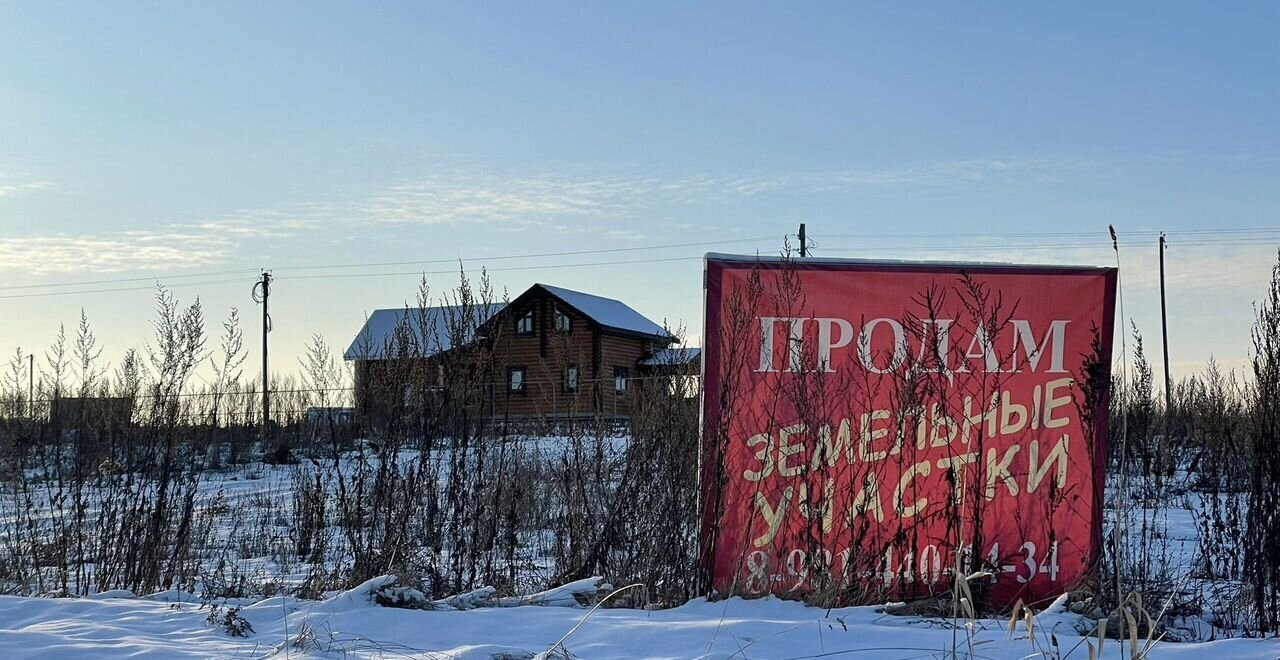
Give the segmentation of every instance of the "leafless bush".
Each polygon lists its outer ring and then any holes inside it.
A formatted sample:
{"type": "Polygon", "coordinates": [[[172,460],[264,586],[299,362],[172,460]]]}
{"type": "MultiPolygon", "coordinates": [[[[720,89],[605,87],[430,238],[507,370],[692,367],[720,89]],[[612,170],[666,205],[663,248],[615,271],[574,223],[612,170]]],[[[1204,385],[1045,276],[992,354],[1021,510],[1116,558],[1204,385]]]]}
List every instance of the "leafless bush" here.
{"type": "MultiPolygon", "coordinates": [[[[142,593],[172,588],[225,597],[282,590],[312,596],[393,572],[434,599],[491,584],[505,595],[602,574],[615,583],[645,583],[651,600],[669,605],[706,592],[706,576],[698,573],[700,515],[716,517],[718,503],[705,495],[725,486],[714,462],[729,441],[724,429],[708,428],[700,455],[697,388],[676,366],[634,378],[627,414],[592,407],[595,388],[612,386],[606,374],[585,374],[574,391],[550,390],[533,419],[516,414],[496,384],[507,376],[485,348],[503,340],[501,333],[483,334],[487,309],[504,301],[483,275],[474,283],[463,273],[456,285],[435,298],[424,281],[384,351],[401,359],[384,361],[378,378],[362,378],[317,335],[307,346],[297,375],[272,378],[270,443],[262,443],[258,378],[244,378],[244,339],[234,309],[210,341],[199,301],[183,306],[164,289],[157,292],[152,335],[141,349],[108,366],[86,316],[37,354],[42,373],[29,393],[31,354],[17,349],[0,372],[0,592],[68,595],[123,588],[142,593]],[[282,473],[287,478],[240,491],[234,487],[282,473]],[[451,311],[428,319],[422,310],[440,303],[451,311]],[[267,468],[263,458],[296,465],[267,468]]],[[[1280,285],[1274,280],[1255,327],[1252,379],[1222,373],[1216,366],[1177,385],[1172,406],[1155,396],[1140,333],[1132,327],[1133,367],[1114,383],[1094,383],[1079,395],[1084,417],[1111,400],[1109,502],[1115,514],[1095,588],[1103,605],[1135,591],[1181,615],[1202,607],[1223,630],[1275,631],[1280,497],[1280,359],[1280,285]],[[1166,518],[1175,501],[1187,506],[1200,537],[1190,585],[1166,518]],[[1223,592],[1202,598],[1207,581],[1223,592]]],[[[793,547],[805,550],[794,573],[811,581],[813,603],[882,601],[889,596],[947,598],[944,587],[896,582],[868,586],[853,576],[889,570],[881,561],[886,547],[918,532],[909,524],[878,537],[867,527],[868,509],[833,514],[832,501],[850,502],[882,475],[870,467],[834,480],[829,452],[838,442],[839,420],[872,412],[877,395],[909,414],[889,432],[900,442],[912,415],[958,416],[968,411],[947,410],[943,391],[960,392],[980,408],[1001,386],[998,373],[950,380],[936,353],[924,351],[882,392],[864,379],[809,370],[760,392],[714,391],[722,410],[734,410],[747,395],[787,405],[798,417],[752,419],[761,430],[795,422],[832,434],[808,433],[795,504],[808,522],[793,547]],[[841,567],[821,552],[837,540],[852,548],[841,567]]],[[[792,279],[767,292],[757,277],[726,302],[726,371],[751,370],[755,358],[740,340],[756,321],[748,311],[767,303],[782,317],[804,308],[803,292],[792,279]]],[[[969,280],[948,291],[921,291],[906,327],[926,327],[947,303],[966,311],[956,323],[994,335],[1016,306],[969,280]]],[[[957,546],[983,546],[985,503],[972,488],[949,502],[948,537],[957,546]]],[[[570,344],[554,345],[529,378],[560,379],[569,365],[587,361],[570,344]]],[[[973,553],[955,557],[965,573],[985,569],[988,558],[973,553]]],[[[916,442],[904,442],[901,461],[915,460],[916,442]]],[[[794,359],[817,364],[810,347],[794,359]]],[[[970,453],[985,452],[980,437],[970,453]]]]}
{"type": "Polygon", "coordinates": [[[1252,464],[1250,472],[1247,520],[1247,543],[1245,549],[1245,572],[1251,588],[1259,633],[1273,633],[1280,629],[1280,262],[1273,269],[1266,296],[1258,306],[1253,333],[1253,354],[1252,367],[1254,380],[1250,395],[1252,426],[1252,464]]]}
{"type": "MultiPolygon", "coordinates": [[[[332,443],[312,459],[318,471],[299,476],[295,489],[306,502],[299,519],[300,540],[326,516],[341,532],[350,563],[343,582],[352,583],[389,572],[408,576],[433,598],[490,584],[507,593],[604,572],[619,580],[642,579],[658,583],[672,602],[692,595],[697,411],[695,397],[672,395],[682,384],[675,375],[637,381],[629,434],[619,434],[614,417],[595,415],[584,405],[583,414],[534,420],[513,417],[492,384],[506,378],[485,350],[440,350],[441,346],[468,346],[503,340],[499,336],[476,338],[496,295],[483,276],[474,288],[464,274],[458,286],[442,296],[447,314],[414,319],[413,315],[433,305],[425,282],[383,351],[398,358],[379,365],[381,373],[360,380],[357,400],[382,402],[364,421],[367,440],[352,447],[332,443]],[[654,508],[670,515],[655,519],[654,508]]],[[[558,346],[538,369],[550,375],[562,373],[566,364],[582,358],[558,346]]],[[[312,351],[308,373],[323,371],[322,351],[312,351]]],[[[594,381],[585,380],[577,391],[552,396],[588,396],[594,381]]],[[[566,401],[548,401],[546,410],[564,410],[566,401]]]]}

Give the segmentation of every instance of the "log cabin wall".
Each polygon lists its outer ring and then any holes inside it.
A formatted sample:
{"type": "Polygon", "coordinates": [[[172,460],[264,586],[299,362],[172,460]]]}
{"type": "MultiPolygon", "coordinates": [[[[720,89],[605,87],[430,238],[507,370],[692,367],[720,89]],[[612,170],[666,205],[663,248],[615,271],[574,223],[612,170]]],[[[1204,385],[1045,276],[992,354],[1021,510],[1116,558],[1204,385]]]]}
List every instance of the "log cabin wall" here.
{"type": "Polygon", "coordinates": [[[642,370],[639,362],[665,343],[657,337],[605,327],[539,287],[520,297],[481,327],[480,337],[470,346],[452,351],[447,358],[432,357],[409,360],[356,360],[356,407],[362,414],[389,415],[400,404],[394,397],[412,398],[412,393],[399,391],[407,381],[428,388],[437,385],[435,377],[441,359],[459,361],[459,353],[469,352],[476,367],[474,377],[483,381],[483,401],[473,403],[469,413],[498,421],[529,419],[565,419],[594,417],[625,418],[630,416],[642,370]],[[567,320],[568,327],[557,327],[558,315],[567,320]],[[531,312],[532,320],[520,323],[531,312]]]}

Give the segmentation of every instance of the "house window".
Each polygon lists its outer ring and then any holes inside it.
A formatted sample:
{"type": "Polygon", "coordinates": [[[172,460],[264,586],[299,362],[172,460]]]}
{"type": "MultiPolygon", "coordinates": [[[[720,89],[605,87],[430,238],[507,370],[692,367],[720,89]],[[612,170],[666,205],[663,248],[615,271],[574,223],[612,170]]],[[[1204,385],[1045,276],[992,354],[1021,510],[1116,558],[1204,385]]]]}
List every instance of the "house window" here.
{"type": "Polygon", "coordinates": [[[523,367],[514,367],[508,369],[508,389],[509,393],[518,394],[524,394],[526,391],[526,369],[523,367]]]}
{"type": "Polygon", "coordinates": [[[570,317],[558,308],[556,307],[554,315],[555,328],[558,333],[567,333],[571,332],[572,323],[570,317]]]}
{"type": "Polygon", "coordinates": [[[567,392],[573,392],[578,390],[580,379],[580,368],[576,365],[570,365],[565,369],[564,390],[567,392]]]}
{"type": "Polygon", "coordinates": [[[527,336],[534,334],[534,314],[532,310],[529,310],[516,321],[516,335],[527,336]]]}
{"type": "Polygon", "coordinates": [[[614,367],[615,394],[625,394],[628,384],[629,373],[627,368],[623,367],[614,367]]]}

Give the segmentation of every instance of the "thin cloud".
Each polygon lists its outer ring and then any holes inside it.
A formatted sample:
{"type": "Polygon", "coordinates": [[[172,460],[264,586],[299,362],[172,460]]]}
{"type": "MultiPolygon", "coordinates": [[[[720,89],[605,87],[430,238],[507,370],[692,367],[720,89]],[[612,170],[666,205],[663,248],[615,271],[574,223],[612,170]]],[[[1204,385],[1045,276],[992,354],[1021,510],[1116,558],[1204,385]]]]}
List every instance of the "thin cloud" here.
{"type": "Polygon", "coordinates": [[[1016,182],[1050,179],[1058,172],[1083,166],[1082,162],[1041,159],[977,159],[897,168],[842,170],[778,174],[717,175],[702,173],[667,178],[647,173],[626,173],[594,176],[571,171],[526,175],[458,170],[446,175],[435,175],[374,191],[357,200],[315,205],[311,208],[360,223],[435,224],[537,222],[553,218],[592,216],[606,219],[648,212],[664,205],[690,205],[767,195],[797,195],[835,193],[870,187],[919,187],[970,184],[989,181],[1016,182]]]}
{"type": "Polygon", "coordinates": [[[35,179],[21,175],[0,173],[0,198],[11,197],[30,192],[48,190],[55,188],[53,182],[35,179]]]}
{"type": "Polygon", "coordinates": [[[76,272],[85,273],[108,273],[130,271],[156,271],[221,263],[227,260],[234,246],[232,242],[218,240],[207,235],[170,232],[132,231],[97,237],[45,236],[21,238],[0,237],[0,261],[9,269],[39,275],[76,272]]]}
{"type": "MultiPolygon", "coordinates": [[[[0,262],[3,268],[34,273],[148,271],[212,265],[230,260],[240,247],[252,241],[296,239],[307,234],[339,232],[350,235],[376,226],[490,224],[500,231],[546,230],[589,233],[617,240],[638,240],[645,235],[622,222],[627,218],[650,217],[666,209],[766,196],[829,194],[869,187],[919,187],[970,184],[989,181],[1015,182],[1048,176],[1079,164],[1052,160],[980,159],[892,168],[772,174],[719,175],[700,173],[664,177],[646,172],[599,174],[573,170],[550,171],[533,174],[461,168],[381,187],[336,191],[323,199],[266,209],[244,209],[218,217],[179,222],[157,229],[143,229],[84,236],[0,237],[0,262]]],[[[50,185],[39,181],[7,182],[0,177],[0,191],[36,189],[50,185]]]]}

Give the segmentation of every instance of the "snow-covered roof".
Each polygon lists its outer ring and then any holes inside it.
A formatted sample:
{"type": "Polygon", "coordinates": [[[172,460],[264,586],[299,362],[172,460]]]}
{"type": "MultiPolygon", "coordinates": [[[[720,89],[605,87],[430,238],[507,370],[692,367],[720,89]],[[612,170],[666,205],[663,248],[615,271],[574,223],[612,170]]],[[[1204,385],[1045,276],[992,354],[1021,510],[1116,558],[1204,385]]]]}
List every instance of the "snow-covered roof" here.
{"type": "MultiPolygon", "coordinates": [[[[472,342],[474,329],[491,320],[505,309],[505,303],[472,306],[475,319],[470,323],[462,323],[463,309],[458,306],[440,306],[423,309],[413,308],[379,309],[373,312],[344,354],[345,360],[372,360],[387,359],[388,347],[393,353],[396,349],[396,331],[403,321],[421,347],[421,356],[429,356],[455,348],[455,340],[462,344],[472,342]],[[464,336],[458,337],[459,331],[450,331],[450,327],[461,329],[464,336]]],[[[672,336],[662,327],[620,301],[545,284],[534,284],[522,297],[539,287],[604,328],[668,339],[672,336]]]]}
{"type": "Polygon", "coordinates": [[[612,299],[544,284],[535,284],[600,325],[607,328],[670,339],[670,334],[660,325],[652,321],[620,301],[612,299]]]}
{"type": "Polygon", "coordinates": [[[642,366],[680,366],[694,363],[699,361],[701,357],[701,349],[694,347],[673,348],[661,349],[653,352],[653,354],[638,363],[642,366]]]}
{"type": "Polygon", "coordinates": [[[505,303],[472,305],[471,312],[475,317],[472,322],[465,322],[464,313],[462,306],[440,306],[423,309],[417,308],[382,309],[373,312],[344,354],[346,360],[371,360],[386,359],[388,350],[393,353],[397,350],[396,331],[403,321],[407,330],[421,347],[423,357],[453,349],[455,339],[460,339],[463,344],[471,341],[474,328],[496,315],[505,307],[505,303]]]}

